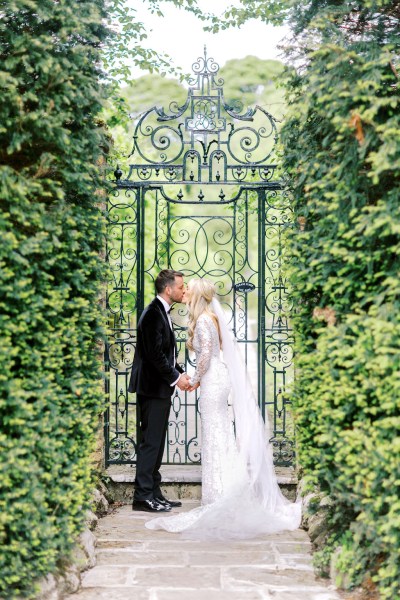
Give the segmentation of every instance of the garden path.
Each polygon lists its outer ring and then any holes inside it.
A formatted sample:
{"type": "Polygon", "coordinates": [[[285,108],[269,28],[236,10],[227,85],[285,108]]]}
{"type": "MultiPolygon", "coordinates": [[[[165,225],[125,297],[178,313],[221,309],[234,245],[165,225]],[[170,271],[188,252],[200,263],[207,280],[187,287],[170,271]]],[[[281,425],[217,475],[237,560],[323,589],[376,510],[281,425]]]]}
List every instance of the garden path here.
{"type": "MultiPolygon", "coordinates": [[[[305,531],[301,530],[264,536],[251,540],[226,543],[211,543],[183,540],[179,534],[147,530],[143,525],[149,518],[149,514],[132,511],[128,504],[118,507],[110,514],[100,520],[95,532],[97,539],[97,565],[83,574],[81,591],[69,596],[65,600],[273,600],[339,600],[341,596],[327,581],[316,578],[311,565],[311,544],[305,531]]],[[[198,505],[199,501],[183,500],[183,508],[176,510],[188,510],[198,505]]]]}

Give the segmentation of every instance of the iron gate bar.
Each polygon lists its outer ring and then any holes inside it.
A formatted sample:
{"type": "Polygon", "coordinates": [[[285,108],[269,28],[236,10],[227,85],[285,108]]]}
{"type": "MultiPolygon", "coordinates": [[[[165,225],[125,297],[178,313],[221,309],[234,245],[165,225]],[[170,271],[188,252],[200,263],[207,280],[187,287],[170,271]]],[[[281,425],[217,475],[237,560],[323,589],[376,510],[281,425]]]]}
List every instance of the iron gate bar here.
{"type": "Polygon", "coordinates": [[[260,401],[264,396],[266,387],[265,376],[265,351],[264,347],[265,333],[265,312],[264,308],[265,298],[265,233],[264,229],[265,225],[265,193],[262,189],[258,191],[258,197],[259,203],[258,207],[260,219],[259,217],[258,243],[259,241],[258,264],[259,277],[260,283],[259,287],[258,310],[258,325],[259,329],[258,342],[258,356],[259,366],[258,389],[258,397],[263,419],[265,420],[266,401],[260,401]]]}
{"type": "MultiPolygon", "coordinates": [[[[256,354],[257,393],[263,417],[271,410],[273,435],[271,439],[276,465],[290,465],[294,459],[294,441],[287,422],[287,386],[292,376],[292,356],[293,336],[287,320],[290,313],[286,285],[282,273],[282,230],[291,225],[291,210],[282,183],[276,176],[277,164],[273,161],[277,132],[275,118],[259,106],[245,110],[240,102],[226,102],[223,93],[223,80],[217,78],[218,66],[206,53],[193,66],[195,78],[191,83],[186,102],[181,106],[171,102],[168,112],[156,106],[140,115],[135,126],[132,155],[137,157],[135,163],[129,165],[126,179],[118,165],[115,171],[115,190],[109,201],[107,255],[112,275],[107,295],[109,322],[105,366],[108,377],[105,390],[110,403],[105,415],[106,464],[131,464],[135,462],[138,425],[135,396],[128,397],[127,386],[136,340],[136,322],[153,293],[152,284],[157,271],[168,267],[181,270],[188,276],[204,276],[214,280],[229,311],[232,329],[250,366],[253,346],[256,354]],[[145,243],[149,218],[154,230],[154,248],[145,243]],[[251,314],[256,324],[253,336],[251,314]],[[186,209],[197,206],[193,215],[186,209]],[[178,227],[180,239],[174,235],[178,227]]],[[[191,397],[176,391],[173,398],[165,462],[193,463],[200,461],[199,430],[199,412],[202,403],[197,391],[191,397]]],[[[184,349],[184,363],[188,369],[193,368],[193,361],[185,348],[184,308],[180,308],[175,326],[180,352],[184,349]]]]}

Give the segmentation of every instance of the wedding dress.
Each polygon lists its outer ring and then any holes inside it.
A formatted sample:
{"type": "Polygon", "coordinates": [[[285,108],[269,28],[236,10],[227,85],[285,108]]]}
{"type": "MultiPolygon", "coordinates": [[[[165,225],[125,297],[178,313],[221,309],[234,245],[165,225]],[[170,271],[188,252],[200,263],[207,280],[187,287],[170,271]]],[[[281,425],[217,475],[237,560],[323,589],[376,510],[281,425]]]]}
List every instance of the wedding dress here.
{"type": "Polygon", "coordinates": [[[264,424],[248,379],[245,365],[227,324],[221,305],[214,298],[212,307],[219,320],[223,351],[222,358],[218,332],[211,317],[204,312],[198,319],[194,334],[193,345],[196,355],[196,370],[190,384],[200,383],[200,402],[202,445],[202,505],[185,513],[156,518],[146,523],[148,529],[162,529],[172,532],[181,532],[184,537],[192,539],[245,539],[282,530],[299,528],[301,516],[301,502],[290,503],[282,494],[278,486],[273,465],[272,452],[266,441],[264,424]],[[228,402],[230,393],[232,393],[235,424],[234,428],[228,402]]]}

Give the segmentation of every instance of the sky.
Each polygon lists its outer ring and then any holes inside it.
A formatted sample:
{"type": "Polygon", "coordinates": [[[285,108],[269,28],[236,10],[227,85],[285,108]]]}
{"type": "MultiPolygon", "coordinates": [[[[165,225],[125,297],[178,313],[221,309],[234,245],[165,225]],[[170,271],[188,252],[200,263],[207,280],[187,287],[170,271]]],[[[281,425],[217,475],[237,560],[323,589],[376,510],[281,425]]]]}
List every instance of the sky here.
{"type": "MultiPolygon", "coordinates": [[[[142,0],[130,0],[129,4],[137,11],[137,16],[145,25],[148,32],[147,46],[170,55],[175,65],[190,73],[192,64],[203,54],[204,45],[207,45],[207,54],[211,57],[222,67],[228,60],[252,55],[264,59],[279,59],[280,52],[277,46],[282,39],[288,34],[289,29],[285,27],[275,27],[264,24],[257,20],[251,20],[240,28],[233,28],[214,34],[203,31],[201,21],[197,20],[195,16],[168,3],[162,3],[161,8],[165,18],[152,15],[146,8],[146,3],[142,0]]],[[[224,8],[235,2],[223,0],[199,0],[199,6],[206,12],[214,12],[222,15],[224,8]]],[[[134,71],[134,77],[144,72],[134,71]]]]}

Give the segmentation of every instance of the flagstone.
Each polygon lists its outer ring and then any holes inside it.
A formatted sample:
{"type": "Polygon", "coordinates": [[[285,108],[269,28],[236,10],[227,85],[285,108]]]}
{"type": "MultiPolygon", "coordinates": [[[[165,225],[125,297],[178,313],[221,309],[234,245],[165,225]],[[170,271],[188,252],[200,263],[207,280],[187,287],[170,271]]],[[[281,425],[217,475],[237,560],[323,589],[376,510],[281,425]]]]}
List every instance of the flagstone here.
{"type": "Polygon", "coordinates": [[[152,552],[142,550],[138,552],[124,549],[111,549],[109,550],[100,550],[97,555],[97,565],[149,565],[153,566],[156,565],[176,566],[176,564],[193,564],[188,561],[188,554],[183,552],[179,553],[152,552]]]}
{"type": "Polygon", "coordinates": [[[167,588],[173,589],[177,587],[190,590],[194,589],[209,588],[220,589],[221,585],[221,572],[219,568],[215,567],[177,566],[171,568],[157,565],[157,567],[137,567],[134,581],[140,586],[167,588]]]}

